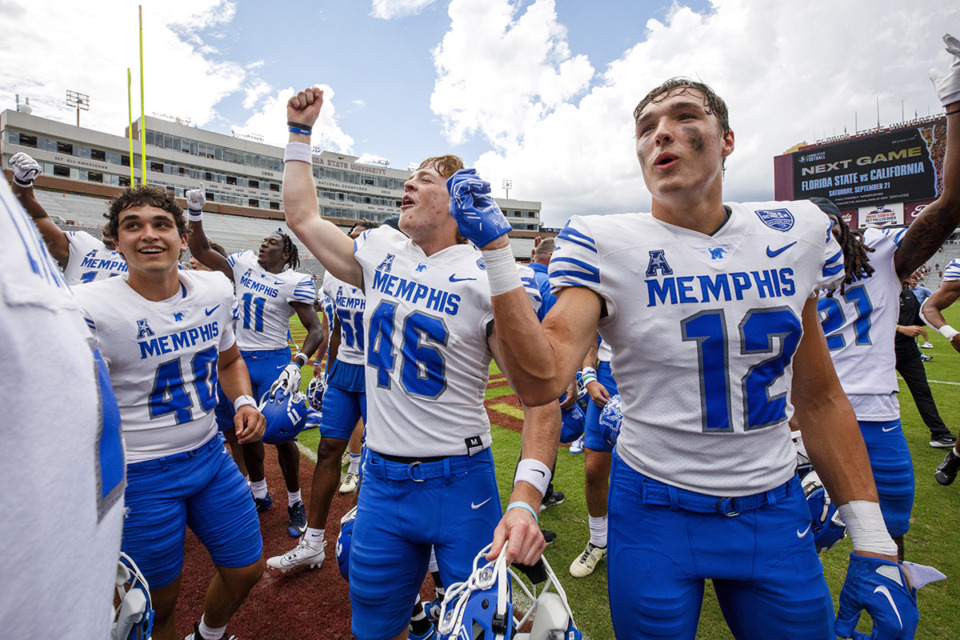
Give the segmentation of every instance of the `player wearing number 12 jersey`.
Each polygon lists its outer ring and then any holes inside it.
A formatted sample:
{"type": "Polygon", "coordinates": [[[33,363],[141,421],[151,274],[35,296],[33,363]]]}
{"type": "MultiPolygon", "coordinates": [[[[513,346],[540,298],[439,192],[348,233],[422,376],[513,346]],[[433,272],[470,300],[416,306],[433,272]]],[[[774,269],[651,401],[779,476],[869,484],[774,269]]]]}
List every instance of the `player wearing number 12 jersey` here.
{"type": "Polygon", "coordinates": [[[854,416],[834,373],[817,317],[815,290],[842,277],[842,254],[825,215],[809,202],[736,204],[722,201],[723,161],[735,148],[724,102],[705,84],[673,78],[649,93],[634,110],[637,155],[652,202],[652,213],[573,218],[559,235],[549,274],[558,301],[541,325],[523,306],[521,288],[505,286],[514,266],[498,256],[510,250],[503,236],[483,245],[496,322],[512,329],[502,335],[505,371],[526,404],[551,401],[573,375],[599,332],[612,348],[612,368],[623,403],[623,422],[613,461],[609,493],[608,576],[611,614],[617,636],[641,638],[692,638],[696,633],[705,579],[712,579],[726,621],[737,638],[834,638],[832,602],[814,546],[804,494],[798,482],[788,420],[794,413],[814,451],[809,451],[833,497],[858,523],[837,632],[848,635],[863,605],[884,628],[909,629],[917,624],[916,602],[896,561],[896,547],[884,528],[866,454],[854,416]]]}
{"type": "Polygon", "coordinates": [[[76,293],[108,367],[120,410],[128,459],[127,516],[124,523],[123,550],[134,559],[149,582],[156,618],[153,638],[170,640],[176,636],[175,606],[180,586],[185,529],[188,524],[208,550],[218,571],[206,595],[204,616],[198,625],[208,638],[217,636],[263,572],[262,541],[255,508],[246,484],[218,434],[214,416],[218,381],[236,408],[235,425],[240,443],[261,438],[265,422],[250,395],[250,383],[233,334],[233,294],[230,284],[220,273],[178,271],[178,259],[186,244],[186,222],[174,199],[160,187],[141,187],[127,191],[112,203],[107,226],[130,265],[128,275],[76,288],[76,293]]]}
{"type": "MultiPolygon", "coordinates": [[[[406,181],[398,232],[387,225],[365,233],[353,243],[331,223],[321,218],[312,173],[309,133],[320,112],[323,92],[312,87],[291,98],[287,106],[291,142],[285,151],[284,208],[288,225],[336,278],[362,289],[367,299],[364,314],[367,408],[367,450],[351,545],[349,574],[353,634],[361,640],[406,637],[411,607],[422,584],[433,545],[444,585],[467,579],[472,570],[471,556],[490,542],[500,519],[498,553],[506,536],[515,560],[532,565],[546,547],[534,516],[543,492],[527,481],[518,482],[503,520],[490,451],[489,425],[483,403],[490,359],[499,352],[497,329],[493,324],[483,261],[475,248],[458,242],[458,225],[450,215],[451,199],[445,183],[463,164],[458,157],[446,156],[428,159],[406,181]]],[[[557,439],[537,441],[524,434],[523,455],[537,457],[539,467],[547,472],[556,453],[557,439]]]]}

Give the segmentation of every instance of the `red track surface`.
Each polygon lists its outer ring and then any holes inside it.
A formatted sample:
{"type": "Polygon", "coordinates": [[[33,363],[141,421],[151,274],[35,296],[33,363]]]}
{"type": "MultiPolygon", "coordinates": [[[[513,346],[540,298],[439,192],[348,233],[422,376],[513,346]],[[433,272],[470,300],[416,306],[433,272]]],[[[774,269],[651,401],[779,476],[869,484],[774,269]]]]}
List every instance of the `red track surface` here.
{"type": "MultiPolygon", "coordinates": [[[[347,585],[338,572],[334,549],[341,516],[353,506],[354,497],[337,495],[334,499],[326,526],[326,559],[319,569],[298,569],[285,574],[268,568],[260,582],[255,586],[228,626],[227,634],[236,634],[241,640],[349,640],[351,612],[347,585]]],[[[181,591],[177,612],[180,637],[187,635],[202,614],[205,591],[215,571],[206,551],[188,529],[181,591]]],[[[282,554],[295,546],[296,540],[287,534],[286,492],[273,447],[267,446],[266,477],[275,503],[273,508],[260,516],[265,557],[282,554]]],[[[308,458],[301,458],[300,476],[302,496],[305,503],[309,500],[310,484],[314,465],[308,458]]],[[[521,421],[489,409],[491,422],[519,432],[522,425],[521,421]]],[[[507,403],[518,407],[516,395],[490,399],[487,404],[507,403]]],[[[433,597],[429,579],[423,593],[424,598],[433,597]]],[[[502,379],[490,382],[492,387],[504,385],[502,379]]]]}

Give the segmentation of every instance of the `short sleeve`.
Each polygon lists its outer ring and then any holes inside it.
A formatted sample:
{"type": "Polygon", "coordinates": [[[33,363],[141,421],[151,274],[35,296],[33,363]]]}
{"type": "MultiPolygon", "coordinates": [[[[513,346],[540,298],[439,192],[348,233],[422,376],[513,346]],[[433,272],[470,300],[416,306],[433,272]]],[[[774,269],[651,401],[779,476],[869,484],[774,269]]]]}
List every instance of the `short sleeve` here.
{"type": "Polygon", "coordinates": [[[549,264],[549,274],[551,290],[555,295],[560,289],[567,287],[585,287],[597,291],[600,284],[600,271],[598,250],[596,243],[583,219],[575,215],[569,220],[556,239],[556,248],[549,264]]]}

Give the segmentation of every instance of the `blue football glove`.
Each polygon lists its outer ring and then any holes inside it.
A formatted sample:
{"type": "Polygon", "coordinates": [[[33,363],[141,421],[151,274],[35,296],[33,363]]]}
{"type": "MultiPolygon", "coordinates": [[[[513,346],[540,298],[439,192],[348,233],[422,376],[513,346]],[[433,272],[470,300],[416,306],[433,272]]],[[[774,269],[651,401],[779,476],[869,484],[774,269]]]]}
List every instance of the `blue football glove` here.
{"type": "Polygon", "coordinates": [[[510,232],[512,228],[490,194],[490,184],[477,176],[474,169],[461,169],[447,180],[447,187],[451,197],[449,208],[451,216],[456,220],[459,233],[479,247],[481,247],[510,232]]]}
{"type": "Polygon", "coordinates": [[[839,609],[835,624],[835,631],[838,636],[858,640],[913,640],[919,620],[915,590],[908,586],[902,568],[896,563],[881,559],[851,554],[847,575],[839,599],[839,609]],[[866,610],[873,619],[873,628],[871,636],[855,630],[862,609],[866,610]]]}

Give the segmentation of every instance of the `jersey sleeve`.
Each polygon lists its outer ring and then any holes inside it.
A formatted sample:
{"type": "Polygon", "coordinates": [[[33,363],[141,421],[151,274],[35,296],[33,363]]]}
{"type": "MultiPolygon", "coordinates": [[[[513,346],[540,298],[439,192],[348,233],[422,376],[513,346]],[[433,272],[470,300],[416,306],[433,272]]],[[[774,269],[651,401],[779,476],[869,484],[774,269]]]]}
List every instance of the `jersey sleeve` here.
{"type": "Polygon", "coordinates": [[[824,263],[818,288],[827,289],[835,288],[845,276],[843,251],[833,235],[834,220],[824,214],[823,218],[826,231],[824,239],[824,263]]]}
{"type": "Polygon", "coordinates": [[[880,229],[880,231],[898,247],[900,247],[907,228],[891,228],[887,229],[880,229]]]}
{"type": "Polygon", "coordinates": [[[943,282],[960,281],[960,260],[956,259],[948,264],[943,273],[943,282]]]}
{"type": "Polygon", "coordinates": [[[585,287],[599,292],[600,276],[599,255],[596,243],[583,219],[574,215],[556,238],[556,248],[549,264],[549,272],[551,292],[555,294],[561,289],[567,287],[585,287]]]}
{"type": "Polygon", "coordinates": [[[239,261],[243,258],[245,254],[250,252],[245,251],[231,254],[227,257],[228,262],[232,268],[236,268],[239,261]]]}
{"type": "Polygon", "coordinates": [[[520,265],[518,269],[523,286],[538,318],[542,319],[541,315],[542,307],[542,299],[539,287],[533,269],[524,265],[520,265]]]}
{"type": "Polygon", "coordinates": [[[316,297],[316,292],[314,283],[312,277],[308,275],[304,275],[302,279],[297,283],[293,291],[292,296],[288,298],[287,302],[299,302],[312,305],[316,297]]]}

